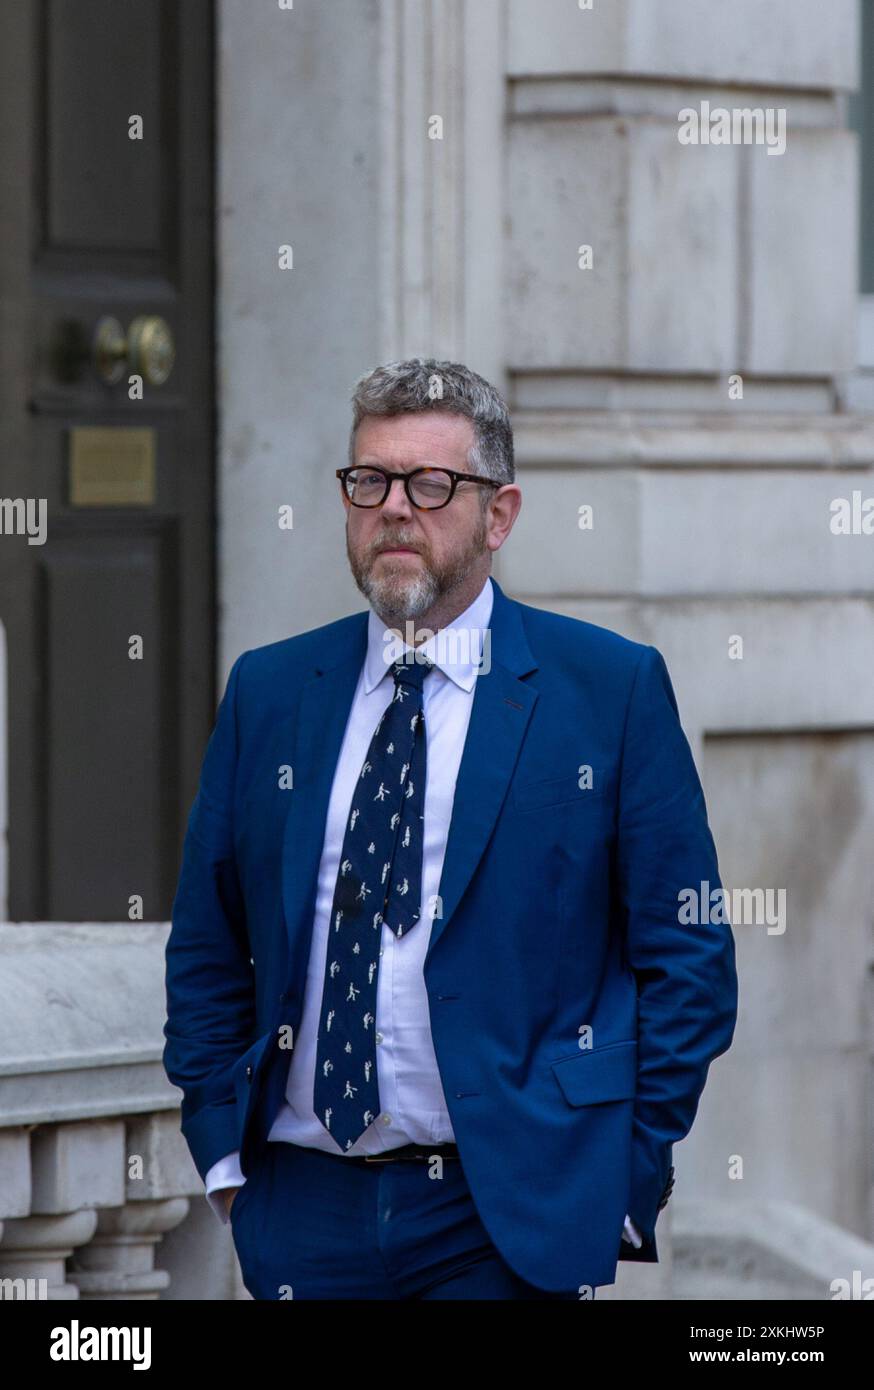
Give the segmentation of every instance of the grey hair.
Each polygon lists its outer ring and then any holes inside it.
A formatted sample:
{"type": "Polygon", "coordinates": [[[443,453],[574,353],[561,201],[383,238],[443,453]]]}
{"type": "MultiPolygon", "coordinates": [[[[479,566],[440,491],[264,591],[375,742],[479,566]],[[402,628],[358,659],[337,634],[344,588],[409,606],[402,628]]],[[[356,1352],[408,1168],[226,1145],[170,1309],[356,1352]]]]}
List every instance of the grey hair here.
{"type": "MultiPolygon", "coordinates": [[[[475,439],[466,459],[472,474],[490,478],[502,486],[515,481],[513,434],[507,404],[494,386],[463,364],[418,357],[379,366],[357,382],[352,397],[353,421],[350,433],[348,455],[350,466],[355,464],[355,442],[357,427],[365,416],[390,416],[404,413],[437,410],[466,416],[473,422],[475,439]]],[[[492,495],[492,489],[478,487],[484,511],[492,495]]]]}

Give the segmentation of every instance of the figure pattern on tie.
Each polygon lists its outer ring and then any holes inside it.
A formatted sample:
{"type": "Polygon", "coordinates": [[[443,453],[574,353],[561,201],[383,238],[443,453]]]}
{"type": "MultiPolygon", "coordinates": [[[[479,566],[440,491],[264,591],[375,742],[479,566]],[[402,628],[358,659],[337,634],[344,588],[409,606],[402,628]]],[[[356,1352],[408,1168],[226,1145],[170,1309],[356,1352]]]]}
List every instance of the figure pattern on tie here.
{"type": "Polygon", "coordinates": [[[421,910],[427,741],[423,705],[423,681],[434,664],[417,652],[415,660],[393,663],[394,693],[375,730],[354,789],[341,852],[329,929],[315,1071],[314,1112],[341,1150],[347,1151],[380,1113],[376,1053],[376,999],[383,922],[400,938],[416,924],[421,910]]]}

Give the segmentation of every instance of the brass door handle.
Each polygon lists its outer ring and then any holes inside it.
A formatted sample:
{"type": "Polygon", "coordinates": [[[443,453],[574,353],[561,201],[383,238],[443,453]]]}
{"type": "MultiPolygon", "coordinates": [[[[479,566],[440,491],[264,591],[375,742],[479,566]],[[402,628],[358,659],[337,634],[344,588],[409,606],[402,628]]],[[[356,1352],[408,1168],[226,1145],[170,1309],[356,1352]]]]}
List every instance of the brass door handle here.
{"type": "Polygon", "coordinates": [[[170,376],[175,360],[175,343],[171,328],[163,318],[153,315],[141,315],[133,318],[126,336],[119,320],[112,316],[104,316],[98,322],[95,329],[92,354],[95,369],[100,377],[109,384],[117,383],[127,372],[141,376],[151,386],[162,386],[170,376]]]}

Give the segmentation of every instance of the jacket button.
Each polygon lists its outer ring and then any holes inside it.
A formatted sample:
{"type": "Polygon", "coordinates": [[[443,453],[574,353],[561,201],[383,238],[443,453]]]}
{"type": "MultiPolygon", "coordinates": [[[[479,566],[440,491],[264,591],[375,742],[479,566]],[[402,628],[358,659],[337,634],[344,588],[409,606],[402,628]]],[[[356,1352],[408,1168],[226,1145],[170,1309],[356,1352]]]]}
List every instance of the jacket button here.
{"type": "Polygon", "coordinates": [[[251,1064],[247,1064],[246,1070],[246,1074],[247,1080],[251,1081],[253,1073],[253,1069],[251,1064]]]}

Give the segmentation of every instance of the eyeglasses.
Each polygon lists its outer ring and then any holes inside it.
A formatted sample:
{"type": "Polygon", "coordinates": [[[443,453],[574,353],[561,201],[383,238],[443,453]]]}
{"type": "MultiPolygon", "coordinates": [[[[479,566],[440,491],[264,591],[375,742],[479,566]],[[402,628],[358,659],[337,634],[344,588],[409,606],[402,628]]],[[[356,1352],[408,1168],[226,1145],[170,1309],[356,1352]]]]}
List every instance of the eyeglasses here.
{"type": "Polygon", "coordinates": [[[496,481],[453,470],[433,467],[421,467],[406,473],[388,471],[378,466],[354,466],[335,470],[346,498],[356,507],[371,508],[380,506],[387,498],[393,479],[402,479],[408,500],[416,509],[430,510],[442,508],[451,501],[459,483],[466,482],[493,487],[503,486],[496,481]]]}

